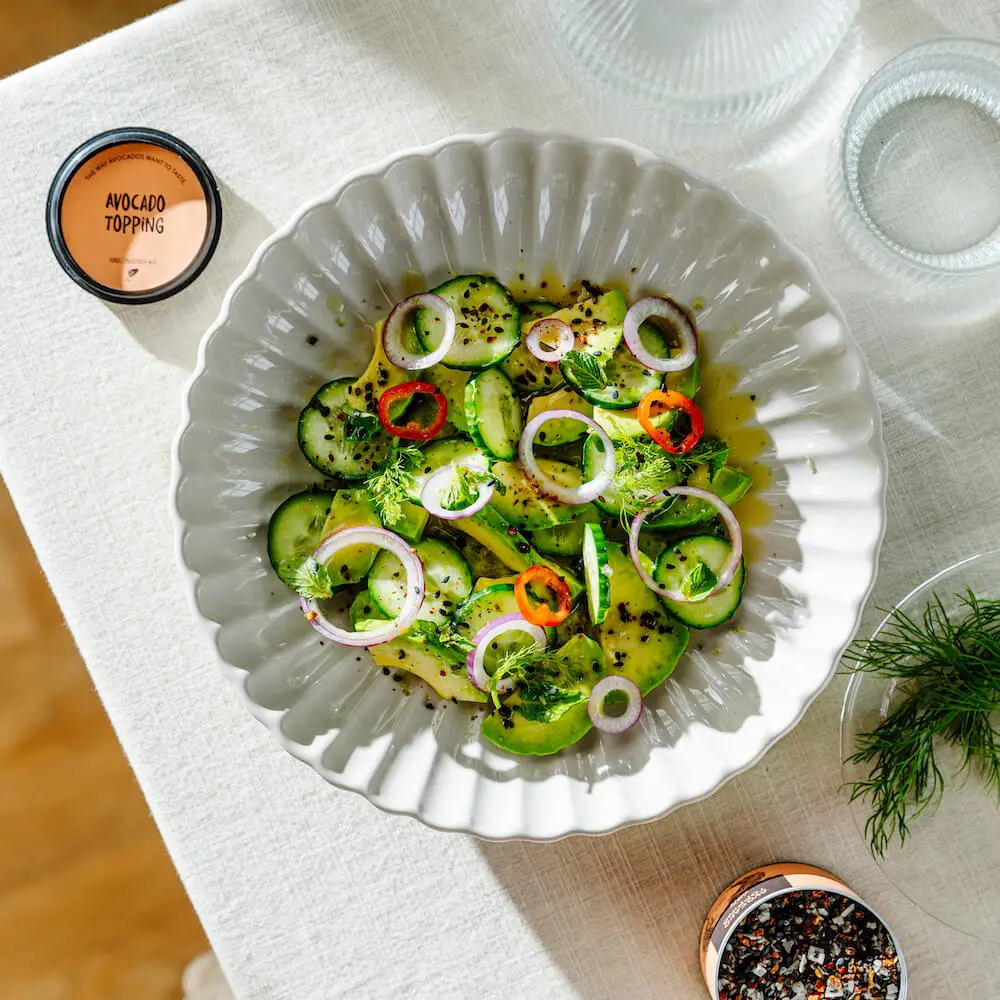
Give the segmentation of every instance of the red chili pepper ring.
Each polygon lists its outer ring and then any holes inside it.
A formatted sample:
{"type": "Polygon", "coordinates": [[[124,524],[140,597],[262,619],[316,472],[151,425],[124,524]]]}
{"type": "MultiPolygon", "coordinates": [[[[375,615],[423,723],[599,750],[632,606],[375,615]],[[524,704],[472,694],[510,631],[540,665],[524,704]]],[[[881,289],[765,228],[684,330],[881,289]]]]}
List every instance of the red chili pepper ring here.
{"type": "Polygon", "coordinates": [[[448,409],[447,400],[440,388],[427,382],[411,381],[385,390],[378,399],[378,415],[381,425],[389,434],[407,440],[425,441],[433,438],[439,433],[447,419],[448,409]],[[417,395],[425,395],[431,397],[437,407],[434,419],[426,426],[414,420],[402,425],[395,424],[390,415],[390,407],[396,402],[408,400],[417,395]]]}
{"type": "Polygon", "coordinates": [[[572,600],[569,588],[565,581],[556,571],[545,565],[535,564],[524,571],[518,576],[514,586],[517,605],[523,617],[530,623],[544,627],[553,627],[558,625],[568,617],[572,609],[572,600]],[[535,603],[527,589],[530,583],[537,583],[549,588],[556,596],[557,606],[555,610],[543,603],[535,603]]]}

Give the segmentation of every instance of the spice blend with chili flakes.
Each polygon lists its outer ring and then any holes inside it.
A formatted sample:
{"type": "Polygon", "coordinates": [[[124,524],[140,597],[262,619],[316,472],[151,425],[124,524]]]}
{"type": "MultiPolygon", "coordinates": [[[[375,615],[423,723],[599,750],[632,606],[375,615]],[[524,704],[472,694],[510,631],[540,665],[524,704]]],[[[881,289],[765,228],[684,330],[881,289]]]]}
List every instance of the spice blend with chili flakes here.
{"type": "Polygon", "coordinates": [[[823,890],[794,891],[766,900],[745,916],[733,932],[722,953],[717,979],[718,1000],[899,1000],[901,991],[901,966],[892,936],[881,920],[859,902],[847,896],[823,890]]]}

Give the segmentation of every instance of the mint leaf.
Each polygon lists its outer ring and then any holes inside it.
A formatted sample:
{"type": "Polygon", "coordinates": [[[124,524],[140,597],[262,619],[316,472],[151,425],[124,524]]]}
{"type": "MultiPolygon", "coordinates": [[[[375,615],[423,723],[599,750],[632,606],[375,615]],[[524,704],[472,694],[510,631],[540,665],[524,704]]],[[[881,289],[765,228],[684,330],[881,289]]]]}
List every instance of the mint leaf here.
{"type": "Polygon", "coordinates": [[[495,482],[493,476],[486,472],[462,466],[455,466],[452,478],[441,505],[448,510],[460,510],[474,503],[478,497],[480,486],[495,482]]]}
{"type": "Polygon", "coordinates": [[[333,582],[327,569],[310,556],[298,567],[293,576],[292,584],[295,591],[305,598],[315,600],[327,599],[333,595],[333,582]]]}
{"type": "Polygon", "coordinates": [[[374,435],[379,425],[378,417],[371,413],[344,409],[344,431],[346,440],[367,441],[374,435]]]}
{"type": "Polygon", "coordinates": [[[682,582],[681,591],[687,598],[692,599],[712,590],[718,581],[717,575],[700,559],[695,566],[682,582]]]}
{"type": "Polygon", "coordinates": [[[583,390],[598,391],[607,387],[608,382],[604,367],[598,358],[579,350],[571,350],[564,355],[560,364],[567,378],[579,388],[583,390]]]}

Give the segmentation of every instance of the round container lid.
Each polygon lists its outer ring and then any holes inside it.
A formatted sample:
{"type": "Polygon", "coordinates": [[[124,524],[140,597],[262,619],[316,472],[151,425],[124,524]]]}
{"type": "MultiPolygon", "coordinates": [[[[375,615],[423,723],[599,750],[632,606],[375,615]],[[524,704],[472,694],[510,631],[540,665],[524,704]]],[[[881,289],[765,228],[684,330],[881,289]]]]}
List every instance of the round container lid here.
{"type": "Polygon", "coordinates": [[[97,135],[78,147],[59,168],[49,191],[46,215],[49,241],[60,264],[73,280],[91,293],[111,302],[134,304],[155,302],[174,294],[189,285],[206,267],[216,248],[221,229],[222,209],[218,187],[206,164],[191,147],[175,137],[155,129],[137,127],[115,129],[97,135]]]}

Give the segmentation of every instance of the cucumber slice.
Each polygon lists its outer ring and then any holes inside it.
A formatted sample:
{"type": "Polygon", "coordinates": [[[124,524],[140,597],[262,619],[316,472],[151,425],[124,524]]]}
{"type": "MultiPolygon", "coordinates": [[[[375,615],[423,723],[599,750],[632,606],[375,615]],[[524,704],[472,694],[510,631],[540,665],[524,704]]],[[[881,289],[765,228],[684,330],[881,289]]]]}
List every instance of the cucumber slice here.
{"type": "MultiPolygon", "coordinates": [[[[572,389],[563,389],[533,398],[528,407],[527,418],[529,422],[541,413],[556,409],[569,409],[590,417],[595,413],[593,405],[572,389]]],[[[535,445],[547,447],[554,447],[583,439],[588,434],[588,428],[581,420],[559,419],[548,421],[536,436],[535,445]]]]}
{"type": "MultiPolygon", "coordinates": [[[[520,615],[513,584],[499,583],[473,592],[453,614],[453,623],[458,633],[471,641],[479,631],[502,616],[512,614],[520,615]]],[[[487,672],[491,673],[500,654],[530,644],[532,640],[524,633],[515,631],[498,638],[487,653],[484,660],[487,672]]],[[[555,628],[545,628],[548,645],[555,640],[555,628]]]]}
{"type": "Polygon", "coordinates": [[[357,594],[349,610],[350,627],[356,631],[363,631],[367,630],[363,623],[379,621],[385,621],[386,617],[376,605],[367,589],[357,594]]]}
{"type": "MultiPolygon", "coordinates": [[[[584,515],[587,504],[575,505],[563,503],[544,493],[536,482],[526,475],[519,463],[497,462],[491,466],[491,471],[496,480],[505,488],[505,492],[495,491],[489,504],[509,523],[530,530],[568,523],[584,515]]],[[[569,487],[579,486],[584,481],[580,468],[552,459],[538,458],[537,462],[540,470],[559,485],[569,487]]]]}
{"type": "MultiPolygon", "coordinates": [[[[451,279],[431,290],[449,304],[455,312],[457,324],[455,339],[443,362],[446,367],[468,370],[477,370],[497,365],[510,355],[520,341],[519,307],[509,291],[493,278],[482,275],[462,275],[451,279]]],[[[431,351],[440,343],[440,334],[434,327],[429,310],[417,310],[414,328],[424,350],[431,351]]]]}
{"type": "Polygon", "coordinates": [[[586,524],[600,522],[600,514],[596,507],[588,504],[586,513],[575,521],[549,528],[538,529],[530,533],[530,540],[536,549],[546,555],[573,557],[579,557],[582,551],[584,528],[586,524]]]}
{"type": "MultiPolygon", "coordinates": [[[[353,527],[382,527],[382,523],[366,492],[360,489],[343,489],[337,491],[332,498],[326,522],[322,531],[323,538],[340,530],[353,527]]],[[[359,582],[368,574],[377,555],[380,551],[376,545],[355,545],[338,552],[335,559],[325,564],[336,588],[359,582]]]]}
{"type": "Polygon", "coordinates": [[[363,479],[383,466],[389,457],[392,441],[389,435],[379,427],[368,441],[349,440],[345,435],[344,411],[354,409],[348,405],[348,390],[356,383],[350,377],[329,382],[320,388],[301,412],[298,424],[298,439],[301,450],[310,463],[325,474],[351,480],[363,479]]]}
{"type": "Polygon", "coordinates": [[[584,580],[587,593],[589,614],[592,622],[596,625],[603,624],[610,608],[611,592],[611,570],[609,564],[607,547],[600,524],[587,523],[583,529],[582,555],[584,580]]]}
{"type": "MultiPolygon", "coordinates": [[[[653,576],[656,581],[671,589],[681,590],[685,580],[695,567],[703,562],[715,575],[720,572],[731,551],[731,544],[727,541],[714,535],[698,535],[683,540],[663,551],[657,560],[653,576]]],[[[699,601],[679,602],[660,597],[663,605],[677,618],[688,626],[700,629],[718,626],[731,618],[740,605],[745,581],[745,564],[742,560],[733,580],[718,594],[699,601]]]]}
{"type": "Polygon", "coordinates": [[[437,365],[419,374],[419,379],[437,386],[445,396],[448,407],[447,419],[458,432],[466,433],[468,429],[465,414],[465,391],[470,375],[466,372],[448,368],[443,365],[437,365]]]}
{"type": "Polygon", "coordinates": [[[290,496],[275,511],[270,519],[268,529],[268,557],[277,575],[287,586],[291,587],[297,570],[318,546],[325,536],[323,532],[334,495],[327,491],[307,490],[290,496]]]}
{"type": "Polygon", "coordinates": [[[505,460],[512,460],[517,457],[519,443],[524,424],[520,405],[510,381],[499,369],[489,369],[470,379],[465,387],[464,402],[465,419],[470,436],[476,445],[494,457],[505,460]]]}
{"type": "Polygon", "coordinates": [[[539,392],[544,392],[562,385],[564,380],[557,365],[544,362],[532,355],[525,345],[524,341],[533,321],[556,312],[557,307],[553,304],[539,301],[520,304],[521,322],[521,341],[511,354],[502,363],[500,368],[511,381],[517,392],[524,397],[539,392]]]}
{"type": "MultiPolygon", "coordinates": [[[[731,507],[747,493],[753,483],[751,477],[736,468],[725,466],[719,470],[714,477],[710,477],[708,466],[702,465],[687,479],[687,484],[710,490],[731,507]]],[[[700,525],[712,520],[716,515],[715,508],[703,501],[688,497],[680,499],[664,513],[645,522],[647,527],[665,530],[674,530],[700,525]]]]}
{"type": "MultiPolygon", "coordinates": [[[[599,389],[583,387],[578,384],[572,367],[564,362],[559,363],[566,381],[575,386],[583,397],[596,406],[612,410],[623,410],[635,407],[648,392],[661,388],[664,374],[647,368],[635,359],[623,342],[617,348],[605,367],[607,385],[599,389]]],[[[666,352],[666,339],[654,330],[643,339],[654,353],[666,352]],[[655,336],[661,340],[663,347],[659,352],[650,342],[655,336]]]]}
{"type": "MultiPolygon", "coordinates": [[[[417,618],[440,623],[447,619],[472,590],[472,576],[467,563],[451,545],[435,539],[427,539],[415,545],[415,551],[423,563],[425,579],[425,598],[417,618]]],[[[384,615],[393,619],[402,611],[405,601],[405,576],[402,564],[396,555],[386,550],[381,550],[375,560],[368,577],[368,587],[372,601],[384,615]]]]}
{"type": "Polygon", "coordinates": [[[409,499],[414,503],[422,506],[421,493],[428,479],[433,473],[450,464],[467,464],[485,470],[489,462],[481,449],[466,438],[454,437],[435,440],[422,450],[422,460],[418,467],[413,470],[412,475],[413,484],[409,490],[409,499]]]}

